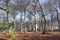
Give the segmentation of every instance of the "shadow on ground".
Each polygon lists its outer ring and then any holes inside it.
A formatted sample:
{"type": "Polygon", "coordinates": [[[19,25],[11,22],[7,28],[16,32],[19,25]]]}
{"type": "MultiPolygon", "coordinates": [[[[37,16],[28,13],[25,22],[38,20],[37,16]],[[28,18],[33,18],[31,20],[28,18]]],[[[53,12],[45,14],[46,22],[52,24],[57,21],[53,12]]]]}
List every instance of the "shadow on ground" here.
{"type": "Polygon", "coordinates": [[[9,40],[5,38],[4,38],[0,38],[0,40],[9,40]]]}

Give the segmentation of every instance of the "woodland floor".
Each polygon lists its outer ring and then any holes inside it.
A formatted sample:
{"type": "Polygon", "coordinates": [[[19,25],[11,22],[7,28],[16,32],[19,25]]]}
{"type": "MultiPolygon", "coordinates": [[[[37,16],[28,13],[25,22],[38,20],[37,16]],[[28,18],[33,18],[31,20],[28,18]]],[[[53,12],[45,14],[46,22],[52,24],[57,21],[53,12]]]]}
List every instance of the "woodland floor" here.
{"type": "Polygon", "coordinates": [[[9,37],[7,36],[3,33],[0,33],[0,40],[60,40],[60,32],[51,32],[44,34],[32,32],[25,32],[27,33],[17,32],[19,33],[15,33],[16,37],[12,39],[11,38],[7,38],[9,37]]]}

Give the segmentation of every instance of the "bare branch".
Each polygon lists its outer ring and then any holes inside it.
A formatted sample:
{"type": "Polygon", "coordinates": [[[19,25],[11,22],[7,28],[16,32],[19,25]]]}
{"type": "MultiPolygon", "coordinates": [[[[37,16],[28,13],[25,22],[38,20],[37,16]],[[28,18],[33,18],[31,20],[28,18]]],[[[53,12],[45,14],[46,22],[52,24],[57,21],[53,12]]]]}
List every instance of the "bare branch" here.
{"type": "Polygon", "coordinates": [[[0,9],[4,10],[5,11],[7,10],[0,7],[0,9]]]}

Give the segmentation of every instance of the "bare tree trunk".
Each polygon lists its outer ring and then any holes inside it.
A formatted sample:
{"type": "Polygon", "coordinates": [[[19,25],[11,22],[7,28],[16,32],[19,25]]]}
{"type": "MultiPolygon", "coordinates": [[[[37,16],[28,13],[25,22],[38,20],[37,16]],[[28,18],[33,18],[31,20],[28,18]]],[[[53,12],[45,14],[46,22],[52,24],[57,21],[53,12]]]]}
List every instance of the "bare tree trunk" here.
{"type": "Polygon", "coordinates": [[[16,31],[16,19],[14,19],[14,31],[16,31]]]}
{"type": "Polygon", "coordinates": [[[26,32],[26,10],[24,10],[24,32],[26,32]]]}
{"type": "Polygon", "coordinates": [[[29,25],[30,27],[29,28],[31,32],[32,27],[31,23],[33,22],[31,22],[32,16],[32,11],[30,14],[29,20],[30,19],[29,25]]]}
{"type": "Polygon", "coordinates": [[[9,25],[8,14],[7,12],[7,25],[9,25]]]}
{"type": "Polygon", "coordinates": [[[60,31],[60,24],[59,17],[58,10],[56,10],[57,14],[57,19],[58,23],[59,33],[60,31]]]}
{"type": "Polygon", "coordinates": [[[6,0],[7,4],[6,2],[7,6],[7,11],[6,9],[7,15],[7,23],[10,28],[10,1],[8,0],[6,0]]]}
{"type": "Polygon", "coordinates": [[[43,29],[43,23],[41,19],[41,24],[42,28],[41,33],[43,29]]]}
{"type": "Polygon", "coordinates": [[[53,31],[53,14],[51,14],[51,31],[53,31]]]}
{"type": "Polygon", "coordinates": [[[44,14],[43,13],[44,23],[44,28],[42,34],[45,34],[46,30],[46,19],[44,14]]]}
{"type": "MultiPolygon", "coordinates": [[[[33,30],[34,26],[33,28],[34,24],[34,21],[31,22],[32,27],[32,31],[35,31],[33,30]]],[[[32,15],[33,17],[33,14],[32,15]]]]}
{"type": "Polygon", "coordinates": [[[46,30],[46,16],[41,4],[40,5],[41,11],[43,14],[42,15],[44,19],[44,25],[42,34],[45,34],[46,30]]]}
{"type": "Polygon", "coordinates": [[[7,2],[7,8],[6,13],[7,11],[7,15],[8,27],[9,27],[8,32],[10,36],[9,37],[11,36],[11,31],[13,34],[11,22],[10,10],[10,0],[6,0],[7,2]]]}
{"type": "Polygon", "coordinates": [[[35,13],[35,30],[37,33],[37,24],[36,15],[36,11],[35,13]]]}
{"type": "Polygon", "coordinates": [[[20,23],[20,30],[22,33],[22,12],[21,12],[20,23]]]}

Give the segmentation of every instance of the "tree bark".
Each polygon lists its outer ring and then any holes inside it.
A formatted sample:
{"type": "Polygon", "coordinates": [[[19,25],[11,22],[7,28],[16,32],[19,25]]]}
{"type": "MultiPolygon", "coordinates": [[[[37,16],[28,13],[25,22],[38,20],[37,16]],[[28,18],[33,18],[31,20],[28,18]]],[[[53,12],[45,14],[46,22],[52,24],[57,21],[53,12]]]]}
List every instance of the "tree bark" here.
{"type": "Polygon", "coordinates": [[[10,25],[9,21],[10,23],[10,0],[6,0],[7,4],[6,2],[7,6],[7,11],[6,9],[7,15],[7,21],[8,27],[10,25]]]}
{"type": "Polygon", "coordinates": [[[45,34],[46,32],[46,16],[41,4],[39,4],[41,9],[40,11],[42,12],[42,15],[44,19],[44,25],[42,34],[45,34]]]}
{"type": "Polygon", "coordinates": [[[24,10],[24,32],[26,32],[26,10],[24,10]]]}
{"type": "Polygon", "coordinates": [[[22,33],[22,12],[21,12],[20,23],[20,30],[22,33]]]}
{"type": "Polygon", "coordinates": [[[51,31],[53,31],[53,14],[51,14],[51,31]]]}
{"type": "Polygon", "coordinates": [[[57,14],[57,19],[58,23],[59,33],[60,31],[60,24],[59,17],[58,10],[56,10],[57,14]]]}

